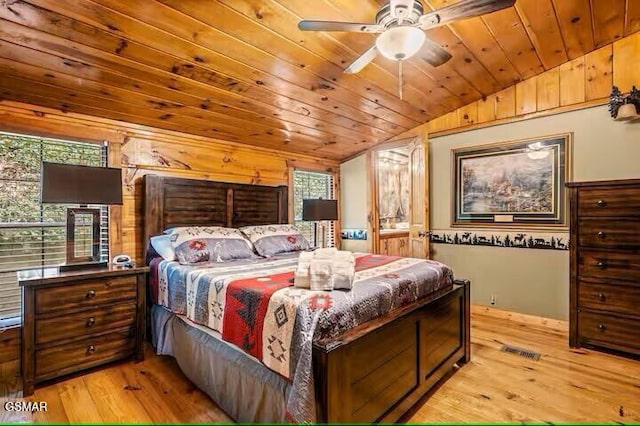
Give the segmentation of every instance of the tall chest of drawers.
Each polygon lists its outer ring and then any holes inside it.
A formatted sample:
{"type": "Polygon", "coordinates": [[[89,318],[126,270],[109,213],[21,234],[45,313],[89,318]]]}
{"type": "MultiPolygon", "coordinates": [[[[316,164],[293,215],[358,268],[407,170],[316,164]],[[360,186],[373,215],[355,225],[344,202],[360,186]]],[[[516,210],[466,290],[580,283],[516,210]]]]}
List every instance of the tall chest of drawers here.
{"type": "Polygon", "coordinates": [[[22,360],[23,396],[33,395],[35,385],[70,374],[126,358],[143,359],[143,338],[145,319],[145,285],[147,268],[119,269],[110,268],[61,273],[55,267],[20,272],[18,279],[23,293],[22,332],[22,360]]]}
{"type": "Polygon", "coordinates": [[[570,346],[612,350],[636,357],[640,355],[640,179],[626,180],[568,183],[571,210],[570,239],[570,346]]]}

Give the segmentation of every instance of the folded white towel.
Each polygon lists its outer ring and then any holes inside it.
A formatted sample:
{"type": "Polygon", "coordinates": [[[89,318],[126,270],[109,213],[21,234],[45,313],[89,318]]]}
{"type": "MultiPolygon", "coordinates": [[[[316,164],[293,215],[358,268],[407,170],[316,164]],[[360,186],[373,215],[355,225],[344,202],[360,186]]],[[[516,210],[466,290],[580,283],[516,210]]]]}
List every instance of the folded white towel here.
{"type": "Polygon", "coordinates": [[[338,251],[334,257],[333,268],[333,280],[335,289],[341,289],[350,290],[352,287],[355,275],[355,256],[350,251],[338,251]]]}
{"type": "Polygon", "coordinates": [[[310,287],[312,291],[333,290],[334,287],[333,280],[333,265],[332,259],[314,258],[311,263],[310,270],[310,287]]]}
{"type": "Polygon", "coordinates": [[[338,250],[334,247],[331,247],[327,248],[320,248],[314,251],[314,258],[333,258],[337,252],[338,250]]]}
{"type": "Polygon", "coordinates": [[[310,288],[310,266],[312,259],[313,261],[314,253],[312,252],[301,252],[299,256],[298,264],[296,270],[294,274],[294,286],[300,288],[310,288]]]}
{"type": "Polygon", "coordinates": [[[335,263],[336,262],[347,262],[356,264],[355,263],[355,257],[353,253],[349,251],[345,251],[341,250],[342,251],[336,251],[334,258],[335,263]]]}

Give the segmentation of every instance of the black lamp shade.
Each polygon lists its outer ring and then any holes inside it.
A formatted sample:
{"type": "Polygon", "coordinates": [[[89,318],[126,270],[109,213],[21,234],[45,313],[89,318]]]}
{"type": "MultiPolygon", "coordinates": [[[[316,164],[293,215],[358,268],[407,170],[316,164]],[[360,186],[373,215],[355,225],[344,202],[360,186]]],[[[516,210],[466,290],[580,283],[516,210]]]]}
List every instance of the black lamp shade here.
{"type": "Polygon", "coordinates": [[[333,220],[337,220],[338,218],[337,200],[313,199],[305,199],[303,202],[302,220],[310,221],[333,220]]]}
{"type": "Polygon", "coordinates": [[[42,162],[42,203],[64,203],[85,205],[90,204],[122,204],[122,171],[118,168],[113,168],[73,165],[56,163],[42,162]]]}

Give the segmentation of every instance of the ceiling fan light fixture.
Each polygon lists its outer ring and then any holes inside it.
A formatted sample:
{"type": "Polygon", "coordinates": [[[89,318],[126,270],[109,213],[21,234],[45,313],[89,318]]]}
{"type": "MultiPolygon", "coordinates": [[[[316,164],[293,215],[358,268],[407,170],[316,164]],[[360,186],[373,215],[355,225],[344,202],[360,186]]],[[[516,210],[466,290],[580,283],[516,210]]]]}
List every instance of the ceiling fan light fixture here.
{"type": "Polygon", "coordinates": [[[383,56],[391,60],[401,61],[409,58],[417,53],[420,49],[424,42],[426,37],[424,31],[417,27],[405,26],[391,27],[378,36],[376,40],[376,48],[383,56]]]}

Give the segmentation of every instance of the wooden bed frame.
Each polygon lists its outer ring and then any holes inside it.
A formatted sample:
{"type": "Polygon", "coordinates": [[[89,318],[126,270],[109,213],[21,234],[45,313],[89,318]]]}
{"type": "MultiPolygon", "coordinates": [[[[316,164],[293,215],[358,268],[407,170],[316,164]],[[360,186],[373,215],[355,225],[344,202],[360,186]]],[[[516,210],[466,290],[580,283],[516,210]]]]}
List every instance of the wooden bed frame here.
{"type": "MultiPolygon", "coordinates": [[[[470,358],[470,282],[457,280],[450,291],[434,295],[353,329],[329,341],[314,343],[313,358],[318,422],[394,422],[402,419],[423,396],[454,369],[454,365],[468,362],[470,358]]],[[[233,227],[277,223],[288,223],[287,188],[229,183],[146,175],[143,182],[144,194],[145,229],[143,247],[147,246],[149,238],[172,226],[211,225],[233,227]]]]}

